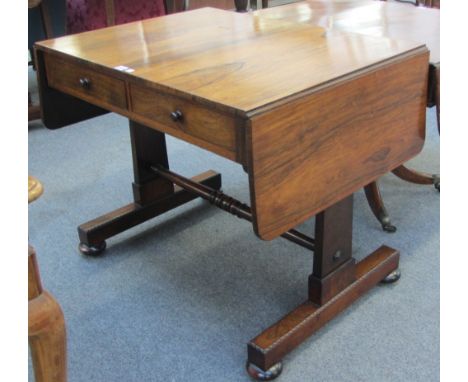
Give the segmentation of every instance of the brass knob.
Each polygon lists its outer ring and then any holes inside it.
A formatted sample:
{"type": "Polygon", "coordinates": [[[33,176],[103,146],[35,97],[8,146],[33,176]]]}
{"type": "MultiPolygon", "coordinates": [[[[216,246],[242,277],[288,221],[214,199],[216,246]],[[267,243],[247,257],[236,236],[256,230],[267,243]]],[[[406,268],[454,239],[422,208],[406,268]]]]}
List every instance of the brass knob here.
{"type": "Polygon", "coordinates": [[[179,110],[177,110],[173,112],[172,111],[171,116],[170,114],[172,120],[176,122],[182,120],[183,116],[182,112],[179,110]]]}
{"type": "Polygon", "coordinates": [[[85,89],[89,89],[91,85],[91,82],[89,78],[83,77],[79,79],[79,81],[80,85],[85,89]]]}

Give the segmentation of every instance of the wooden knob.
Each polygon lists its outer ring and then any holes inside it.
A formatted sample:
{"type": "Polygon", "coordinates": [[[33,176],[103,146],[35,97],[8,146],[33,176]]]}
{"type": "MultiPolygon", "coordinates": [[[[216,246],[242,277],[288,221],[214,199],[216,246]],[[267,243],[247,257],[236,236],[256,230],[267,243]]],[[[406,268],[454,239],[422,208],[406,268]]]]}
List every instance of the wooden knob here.
{"type": "Polygon", "coordinates": [[[179,110],[177,110],[171,113],[171,119],[176,122],[182,120],[183,116],[182,112],[179,110]]]}
{"type": "Polygon", "coordinates": [[[83,77],[79,79],[79,82],[82,87],[86,89],[89,89],[91,85],[91,82],[89,78],[83,77]]]}

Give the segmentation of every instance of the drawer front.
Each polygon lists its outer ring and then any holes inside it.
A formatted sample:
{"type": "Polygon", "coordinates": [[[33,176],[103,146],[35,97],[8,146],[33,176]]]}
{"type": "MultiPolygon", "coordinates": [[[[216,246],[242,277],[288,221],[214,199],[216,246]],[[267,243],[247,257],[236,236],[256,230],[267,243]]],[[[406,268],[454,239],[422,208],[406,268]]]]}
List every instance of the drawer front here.
{"type": "Polygon", "coordinates": [[[114,106],[123,109],[127,108],[125,85],[124,81],[106,75],[98,72],[91,68],[70,62],[65,59],[49,55],[45,55],[45,62],[48,84],[51,87],[101,106],[114,106]]]}
{"type": "Polygon", "coordinates": [[[178,136],[191,136],[219,147],[232,152],[236,152],[236,121],[234,117],[202,106],[180,98],[162,93],[159,91],[151,88],[147,88],[139,85],[130,84],[131,105],[133,113],[158,122],[165,126],[165,132],[178,136]]]}

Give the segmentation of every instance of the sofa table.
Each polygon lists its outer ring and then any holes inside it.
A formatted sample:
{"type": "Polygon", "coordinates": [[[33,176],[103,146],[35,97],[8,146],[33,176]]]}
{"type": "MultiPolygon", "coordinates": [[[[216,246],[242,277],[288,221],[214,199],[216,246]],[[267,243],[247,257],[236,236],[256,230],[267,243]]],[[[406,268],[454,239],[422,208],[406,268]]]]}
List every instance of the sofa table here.
{"type": "Polygon", "coordinates": [[[80,249],[83,254],[97,255],[105,249],[106,239],[198,197],[204,198],[220,208],[250,222],[256,235],[264,241],[282,237],[314,252],[314,259],[308,283],[309,297],[305,302],[248,343],[248,373],[260,380],[272,379],[280,373],[282,358],[379,282],[398,280],[399,251],[382,245],[358,263],[352,256],[353,193],[418,154],[424,142],[428,49],[422,44],[342,32],[328,32],[319,26],[261,16],[262,12],[241,14],[210,8],[196,10],[44,41],[35,45],[43,121],[51,130],[110,111],[129,117],[134,170],[133,203],[79,226],[80,249]],[[249,176],[250,206],[221,192],[221,176],[212,170],[190,179],[170,171],[166,150],[165,133],[187,141],[240,164],[249,176]],[[316,215],[315,238],[297,231],[294,227],[316,215]]]}

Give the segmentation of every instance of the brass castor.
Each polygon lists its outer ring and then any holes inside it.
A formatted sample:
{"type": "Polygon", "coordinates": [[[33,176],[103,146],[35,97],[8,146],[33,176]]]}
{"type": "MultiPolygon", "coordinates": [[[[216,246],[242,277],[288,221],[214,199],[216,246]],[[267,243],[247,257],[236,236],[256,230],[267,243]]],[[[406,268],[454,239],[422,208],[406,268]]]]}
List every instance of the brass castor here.
{"type": "Polygon", "coordinates": [[[247,362],[246,368],[249,375],[254,379],[260,381],[268,381],[272,380],[276,378],[281,374],[283,367],[282,362],[279,362],[271,367],[265,371],[261,369],[255,365],[249,362],[247,362]]]}
{"type": "Polygon", "coordinates": [[[386,214],[385,216],[381,216],[381,218],[379,219],[382,225],[382,228],[385,232],[392,233],[396,232],[397,230],[396,226],[392,225],[390,219],[386,214]]]}
{"type": "Polygon", "coordinates": [[[389,284],[394,283],[400,279],[401,275],[401,273],[399,269],[396,269],[385,277],[386,278],[382,279],[380,283],[383,284],[389,284]]]}
{"type": "Polygon", "coordinates": [[[79,250],[83,255],[95,257],[101,255],[102,253],[106,248],[106,243],[104,240],[103,242],[98,244],[99,245],[92,245],[90,246],[84,243],[80,243],[79,246],[79,250]]]}

